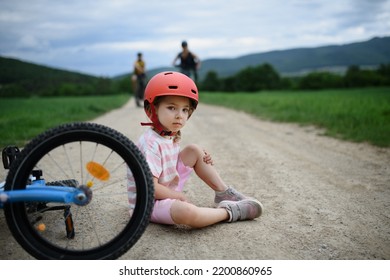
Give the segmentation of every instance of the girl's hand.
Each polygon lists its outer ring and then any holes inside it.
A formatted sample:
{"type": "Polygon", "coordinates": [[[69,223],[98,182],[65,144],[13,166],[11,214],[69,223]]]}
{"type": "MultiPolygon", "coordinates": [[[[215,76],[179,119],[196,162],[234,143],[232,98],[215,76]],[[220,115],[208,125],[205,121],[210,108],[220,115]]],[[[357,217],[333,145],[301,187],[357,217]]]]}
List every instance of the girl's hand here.
{"type": "Polygon", "coordinates": [[[212,158],[210,154],[207,154],[209,153],[205,150],[203,150],[204,152],[203,161],[207,164],[214,165],[214,163],[212,158]]]}
{"type": "Polygon", "coordinates": [[[185,195],[181,192],[177,192],[177,197],[175,198],[181,201],[188,202],[189,202],[189,201],[185,195]]]}

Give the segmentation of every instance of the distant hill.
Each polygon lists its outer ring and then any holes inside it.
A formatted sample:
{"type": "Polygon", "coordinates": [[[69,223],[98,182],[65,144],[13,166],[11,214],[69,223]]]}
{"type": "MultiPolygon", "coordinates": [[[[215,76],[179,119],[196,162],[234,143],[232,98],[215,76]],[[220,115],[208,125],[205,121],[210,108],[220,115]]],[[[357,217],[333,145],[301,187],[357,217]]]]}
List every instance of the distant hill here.
{"type": "MultiPolygon", "coordinates": [[[[210,71],[216,71],[219,77],[223,77],[232,76],[244,68],[251,66],[256,66],[265,63],[269,63],[282,75],[301,75],[313,71],[324,70],[342,72],[348,67],[352,65],[357,65],[363,67],[374,67],[380,64],[386,64],[390,63],[390,37],[375,37],[368,41],[341,45],[326,46],[313,48],[300,48],[285,50],[277,50],[268,52],[244,55],[236,58],[214,59],[208,59],[202,60],[202,66],[199,74],[201,79],[210,71]]],[[[0,57],[0,85],[11,84],[21,84],[28,90],[39,87],[46,87],[57,88],[65,83],[80,84],[96,84],[101,83],[104,79],[93,76],[70,71],[61,70],[31,63],[26,62],[16,59],[0,57]]],[[[152,69],[148,72],[148,78],[159,72],[169,70],[176,70],[172,67],[168,66],[167,67],[152,69]]],[[[128,77],[131,73],[127,73],[115,77],[112,79],[119,79],[123,77],[128,77]]]]}
{"type": "MultiPolygon", "coordinates": [[[[380,64],[385,64],[390,63],[390,37],[376,37],[367,41],[342,45],[337,45],[309,48],[298,48],[286,50],[277,50],[268,52],[245,55],[236,58],[214,59],[207,59],[202,61],[202,66],[199,72],[201,79],[210,71],[215,71],[219,77],[223,77],[232,76],[242,69],[250,66],[254,66],[265,63],[270,63],[279,74],[286,76],[301,75],[320,70],[325,70],[335,72],[342,72],[351,65],[357,65],[363,67],[374,67],[380,64]]],[[[148,76],[152,76],[160,71],[171,70],[175,68],[167,67],[163,68],[152,69],[148,72],[148,76]]]]}
{"type": "Polygon", "coordinates": [[[11,58],[0,57],[0,97],[13,96],[23,96],[42,95],[46,96],[57,95],[89,95],[102,94],[108,92],[109,84],[110,80],[80,73],[52,68],[11,58]]]}
{"type": "Polygon", "coordinates": [[[44,82],[53,82],[53,80],[57,80],[73,82],[83,80],[93,80],[97,78],[90,75],[76,73],[76,71],[71,71],[61,70],[45,66],[27,62],[18,59],[10,58],[0,57],[0,83],[4,84],[18,82],[28,80],[36,80],[38,79],[44,82]]]}

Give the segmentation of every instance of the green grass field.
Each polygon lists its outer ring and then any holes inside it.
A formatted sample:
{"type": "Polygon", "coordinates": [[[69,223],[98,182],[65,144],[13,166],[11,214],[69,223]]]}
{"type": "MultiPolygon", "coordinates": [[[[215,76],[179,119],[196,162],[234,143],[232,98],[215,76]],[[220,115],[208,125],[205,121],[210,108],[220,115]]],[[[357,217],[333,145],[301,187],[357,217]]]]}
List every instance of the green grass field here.
{"type": "Polygon", "coordinates": [[[327,135],[347,140],[358,142],[368,142],[377,146],[386,147],[390,147],[390,88],[364,88],[360,89],[340,90],[306,91],[274,91],[254,93],[234,93],[230,94],[222,93],[201,93],[200,97],[202,102],[211,104],[224,106],[249,113],[264,119],[275,121],[299,123],[303,125],[314,125],[325,129],[327,135]]]}
{"type": "Polygon", "coordinates": [[[47,129],[63,123],[75,121],[85,121],[93,119],[113,109],[120,107],[128,101],[130,95],[120,95],[116,96],[71,97],[45,98],[22,98],[18,99],[4,98],[0,98],[0,148],[10,145],[22,146],[33,137],[47,129]]]}
{"type": "MultiPolygon", "coordinates": [[[[390,88],[371,88],[367,89],[309,91],[276,91],[253,93],[200,93],[200,101],[210,104],[224,106],[249,113],[264,119],[282,122],[292,122],[304,125],[315,125],[326,130],[327,135],[355,142],[368,142],[379,147],[390,147],[390,88]]],[[[107,97],[83,97],[10,99],[4,98],[0,99],[0,148],[9,145],[15,145],[22,146],[29,140],[46,129],[66,122],[91,120],[106,112],[119,107],[128,101],[129,95],[118,95],[107,97]]]]}

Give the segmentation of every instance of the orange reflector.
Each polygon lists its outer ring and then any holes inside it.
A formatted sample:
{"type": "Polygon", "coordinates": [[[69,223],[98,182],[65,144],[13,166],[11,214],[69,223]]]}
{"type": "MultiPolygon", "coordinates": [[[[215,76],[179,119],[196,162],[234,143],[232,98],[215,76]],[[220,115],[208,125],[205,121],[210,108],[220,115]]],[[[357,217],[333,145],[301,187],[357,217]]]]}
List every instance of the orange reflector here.
{"type": "Polygon", "coordinates": [[[38,227],[36,227],[38,231],[42,231],[41,232],[45,231],[46,227],[45,224],[41,223],[38,225],[36,226],[38,227]]]}
{"type": "Polygon", "coordinates": [[[96,162],[91,161],[86,164],[86,167],[89,173],[94,177],[102,181],[106,181],[109,179],[110,175],[107,169],[103,166],[96,162]]]}

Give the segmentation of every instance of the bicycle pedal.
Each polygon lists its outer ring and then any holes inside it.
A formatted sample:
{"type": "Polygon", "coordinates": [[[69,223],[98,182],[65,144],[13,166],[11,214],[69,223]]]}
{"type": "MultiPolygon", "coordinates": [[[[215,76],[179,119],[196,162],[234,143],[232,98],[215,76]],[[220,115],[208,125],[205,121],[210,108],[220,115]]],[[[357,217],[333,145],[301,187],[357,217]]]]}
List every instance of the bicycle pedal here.
{"type": "Polygon", "coordinates": [[[74,224],[73,223],[72,215],[69,208],[67,209],[65,209],[64,212],[65,221],[66,233],[68,239],[73,239],[75,236],[74,224]]]}

